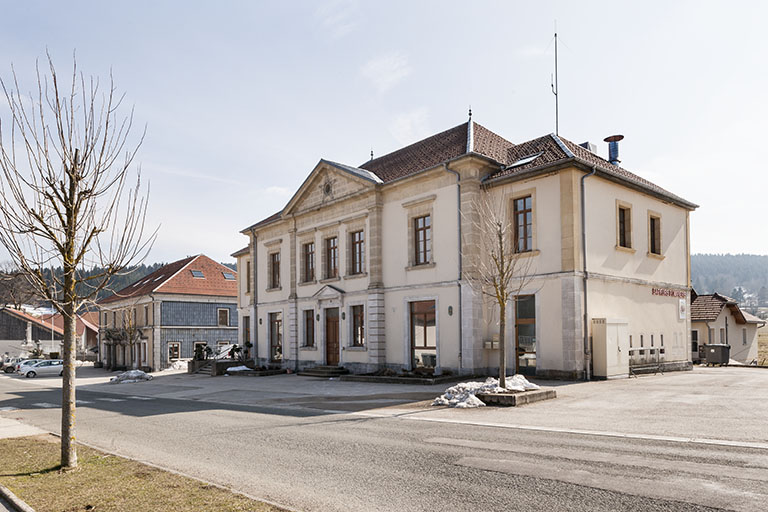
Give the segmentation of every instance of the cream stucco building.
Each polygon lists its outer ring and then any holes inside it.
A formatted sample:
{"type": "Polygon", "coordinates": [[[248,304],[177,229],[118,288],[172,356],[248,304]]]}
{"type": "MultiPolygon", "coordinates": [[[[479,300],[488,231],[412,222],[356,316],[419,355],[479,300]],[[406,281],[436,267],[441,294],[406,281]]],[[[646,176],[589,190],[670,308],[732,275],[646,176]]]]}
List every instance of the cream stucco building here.
{"type": "Polygon", "coordinates": [[[257,362],[298,369],[319,365],[341,365],[354,372],[369,372],[384,368],[470,374],[492,371],[498,367],[498,316],[495,305],[477,294],[469,284],[481,257],[479,233],[472,227],[478,198],[488,195],[497,198],[513,228],[519,257],[529,260],[532,277],[507,312],[508,367],[537,375],[567,378],[626,376],[630,364],[641,364],[653,358],[670,367],[690,366],[690,320],[687,312],[690,284],[689,214],[697,206],[653,184],[581,146],[552,134],[517,145],[471,121],[355,167],[321,159],[283,210],[241,231],[250,239],[247,247],[238,251],[240,338],[252,340],[257,362]]]}

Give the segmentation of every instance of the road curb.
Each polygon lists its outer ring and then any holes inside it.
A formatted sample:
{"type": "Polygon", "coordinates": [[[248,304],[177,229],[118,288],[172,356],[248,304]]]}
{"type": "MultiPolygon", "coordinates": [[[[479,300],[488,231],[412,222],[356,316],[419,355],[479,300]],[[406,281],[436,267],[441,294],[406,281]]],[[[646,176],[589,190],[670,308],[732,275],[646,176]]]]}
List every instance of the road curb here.
{"type": "Polygon", "coordinates": [[[35,512],[35,510],[19,498],[12,492],[7,488],[0,483],[0,498],[4,499],[12,508],[18,512],[35,512]]]}

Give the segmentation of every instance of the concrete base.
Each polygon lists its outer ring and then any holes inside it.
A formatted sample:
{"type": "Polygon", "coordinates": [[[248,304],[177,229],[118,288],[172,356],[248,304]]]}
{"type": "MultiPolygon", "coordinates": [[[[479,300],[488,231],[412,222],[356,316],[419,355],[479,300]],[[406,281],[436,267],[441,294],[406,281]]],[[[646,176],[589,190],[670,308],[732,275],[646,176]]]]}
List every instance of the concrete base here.
{"type": "Polygon", "coordinates": [[[544,400],[552,399],[556,398],[556,391],[551,389],[543,389],[541,390],[526,391],[517,393],[505,393],[477,394],[476,397],[487,405],[504,406],[518,406],[532,403],[544,400]]]}
{"type": "Polygon", "coordinates": [[[422,378],[414,377],[383,376],[363,375],[356,375],[352,374],[339,377],[340,381],[364,382],[379,383],[400,384],[423,385],[433,385],[475,378],[474,376],[458,375],[427,377],[422,378]]]}

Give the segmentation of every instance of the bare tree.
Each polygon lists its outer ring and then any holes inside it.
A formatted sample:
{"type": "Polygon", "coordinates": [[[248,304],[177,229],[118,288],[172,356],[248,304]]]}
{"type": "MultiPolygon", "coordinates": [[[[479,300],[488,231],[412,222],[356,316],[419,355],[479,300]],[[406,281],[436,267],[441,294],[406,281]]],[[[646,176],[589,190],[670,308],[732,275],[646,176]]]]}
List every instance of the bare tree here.
{"type": "MultiPolygon", "coordinates": [[[[506,389],[506,338],[505,340],[507,306],[530,285],[533,276],[532,267],[533,259],[529,253],[521,251],[513,220],[509,214],[510,206],[502,193],[494,194],[492,190],[481,189],[477,198],[472,201],[471,213],[463,214],[478,242],[471,247],[464,241],[463,254],[470,256],[468,260],[472,263],[465,275],[471,287],[477,294],[489,298],[498,306],[499,322],[499,386],[506,389]]],[[[518,358],[515,354],[515,372],[517,372],[518,358]]]]}
{"type": "Polygon", "coordinates": [[[60,81],[49,54],[46,67],[36,67],[37,90],[29,95],[23,94],[14,68],[10,81],[0,81],[10,113],[10,122],[0,122],[0,168],[2,175],[0,206],[0,241],[29,282],[64,318],[62,423],[61,428],[61,464],[64,469],[78,466],[75,445],[75,385],[76,313],[83,304],[94,299],[98,291],[108,286],[111,277],[145,258],[157,233],[144,232],[148,192],[141,194],[140,170],[136,172],[135,185],[130,168],[143,138],[143,133],[134,147],[128,141],[133,119],[133,111],[126,116],[117,116],[124,96],[118,95],[110,75],[109,87],[102,92],[98,80],[79,73],[74,58],[71,80],[60,81]],[[45,268],[61,266],[61,274],[50,273],[46,280],[45,268]],[[84,270],[99,266],[102,272],[86,276],[84,270]]]}
{"type": "Polygon", "coordinates": [[[39,297],[34,287],[30,285],[23,272],[9,262],[0,263],[0,307],[10,304],[15,309],[21,309],[22,305],[37,301],[39,297]]]}

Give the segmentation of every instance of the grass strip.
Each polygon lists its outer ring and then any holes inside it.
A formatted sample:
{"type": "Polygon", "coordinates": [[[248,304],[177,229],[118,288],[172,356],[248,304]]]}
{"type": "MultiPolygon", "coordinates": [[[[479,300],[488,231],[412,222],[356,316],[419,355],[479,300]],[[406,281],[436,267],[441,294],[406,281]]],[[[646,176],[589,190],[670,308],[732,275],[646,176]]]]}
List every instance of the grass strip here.
{"type": "Polygon", "coordinates": [[[82,511],[105,512],[157,510],[182,512],[207,510],[226,511],[280,511],[280,509],[202,482],[127,459],[111,455],[83,446],[78,446],[78,468],[68,471],[61,471],[59,463],[60,451],[59,439],[49,434],[18,438],[0,439],[0,451],[2,462],[0,466],[0,482],[38,512],[78,512],[82,511]]]}

